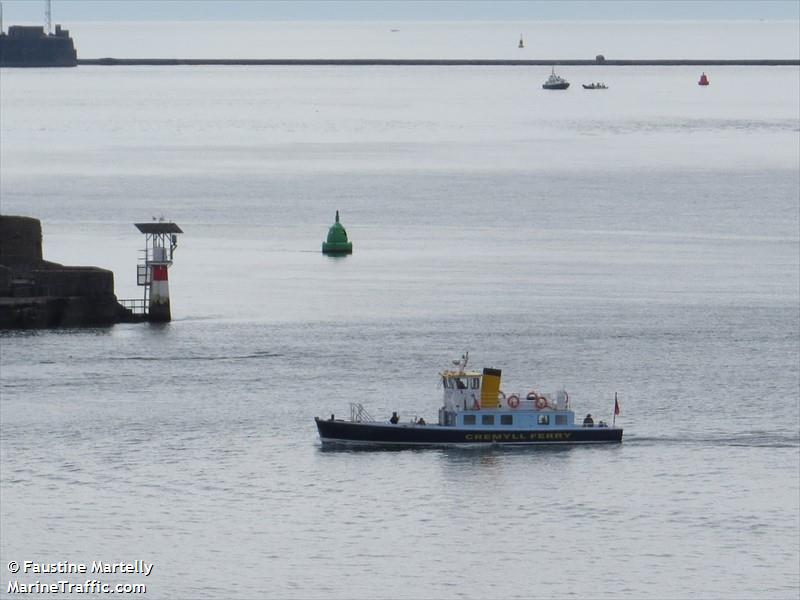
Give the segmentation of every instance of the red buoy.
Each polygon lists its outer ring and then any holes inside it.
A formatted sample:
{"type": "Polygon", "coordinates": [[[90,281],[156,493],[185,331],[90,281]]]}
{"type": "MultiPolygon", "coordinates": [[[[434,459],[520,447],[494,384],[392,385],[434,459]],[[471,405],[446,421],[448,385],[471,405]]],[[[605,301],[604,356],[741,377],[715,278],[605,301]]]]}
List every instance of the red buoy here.
{"type": "Polygon", "coordinates": [[[702,86],[706,86],[710,84],[708,78],[704,72],[703,72],[698,82],[698,85],[702,86]]]}

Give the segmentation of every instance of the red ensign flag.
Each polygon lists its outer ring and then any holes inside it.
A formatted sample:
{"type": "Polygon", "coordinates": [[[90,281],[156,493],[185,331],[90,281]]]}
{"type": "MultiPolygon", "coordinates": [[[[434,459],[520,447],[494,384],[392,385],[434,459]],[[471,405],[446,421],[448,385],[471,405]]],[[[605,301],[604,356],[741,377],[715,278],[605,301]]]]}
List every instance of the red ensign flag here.
{"type": "Polygon", "coordinates": [[[615,400],[614,415],[616,416],[620,414],[620,407],[617,398],[616,394],[615,393],[615,400]]]}

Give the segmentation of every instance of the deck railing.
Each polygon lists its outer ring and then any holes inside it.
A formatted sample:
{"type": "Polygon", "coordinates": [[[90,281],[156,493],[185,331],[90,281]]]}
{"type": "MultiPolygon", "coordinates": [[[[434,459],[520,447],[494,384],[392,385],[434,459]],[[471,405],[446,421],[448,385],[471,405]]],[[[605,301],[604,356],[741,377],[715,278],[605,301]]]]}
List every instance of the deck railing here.
{"type": "Polygon", "coordinates": [[[366,411],[362,404],[358,403],[350,403],[350,420],[353,422],[376,422],[375,418],[366,411]]]}
{"type": "Polygon", "coordinates": [[[141,299],[118,299],[118,303],[136,315],[144,315],[148,314],[148,306],[145,300],[140,298],[141,299]]]}

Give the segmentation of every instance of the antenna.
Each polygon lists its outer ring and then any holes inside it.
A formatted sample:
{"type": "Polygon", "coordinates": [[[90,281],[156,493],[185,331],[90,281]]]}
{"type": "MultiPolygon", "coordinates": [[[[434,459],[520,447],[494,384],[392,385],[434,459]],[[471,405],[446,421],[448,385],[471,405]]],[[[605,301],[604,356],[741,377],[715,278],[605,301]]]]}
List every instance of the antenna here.
{"type": "Polygon", "coordinates": [[[3,11],[2,2],[0,2],[0,34],[4,33],[3,32],[3,11]]]}
{"type": "Polygon", "coordinates": [[[51,0],[46,0],[45,23],[45,28],[47,35],[51,34],[51,0]]]}

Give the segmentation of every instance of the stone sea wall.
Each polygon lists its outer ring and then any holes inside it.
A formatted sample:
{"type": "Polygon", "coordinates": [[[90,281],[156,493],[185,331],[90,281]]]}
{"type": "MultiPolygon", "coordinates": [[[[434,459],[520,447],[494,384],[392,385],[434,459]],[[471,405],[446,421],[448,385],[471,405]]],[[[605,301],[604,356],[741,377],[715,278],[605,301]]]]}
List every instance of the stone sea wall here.
{"type": "Polygon", "coordinates": [[[114,293],[114,277],[112,271],[92,266],[67,266],[43,260],[42,253],[42,230],[40,221],[29,217],[0,215],[0,329],[19,328],[68,327],[112,324],[140,320],[119,304],[114,293]]]}
{"type": "Polygon", "coordinates": [[[13,217],[0,215],[0,264],[6,265],[15,264],[34,264],[42,261],[42,232],[40,220],[34,218],[18,216],[13,217]]]}

